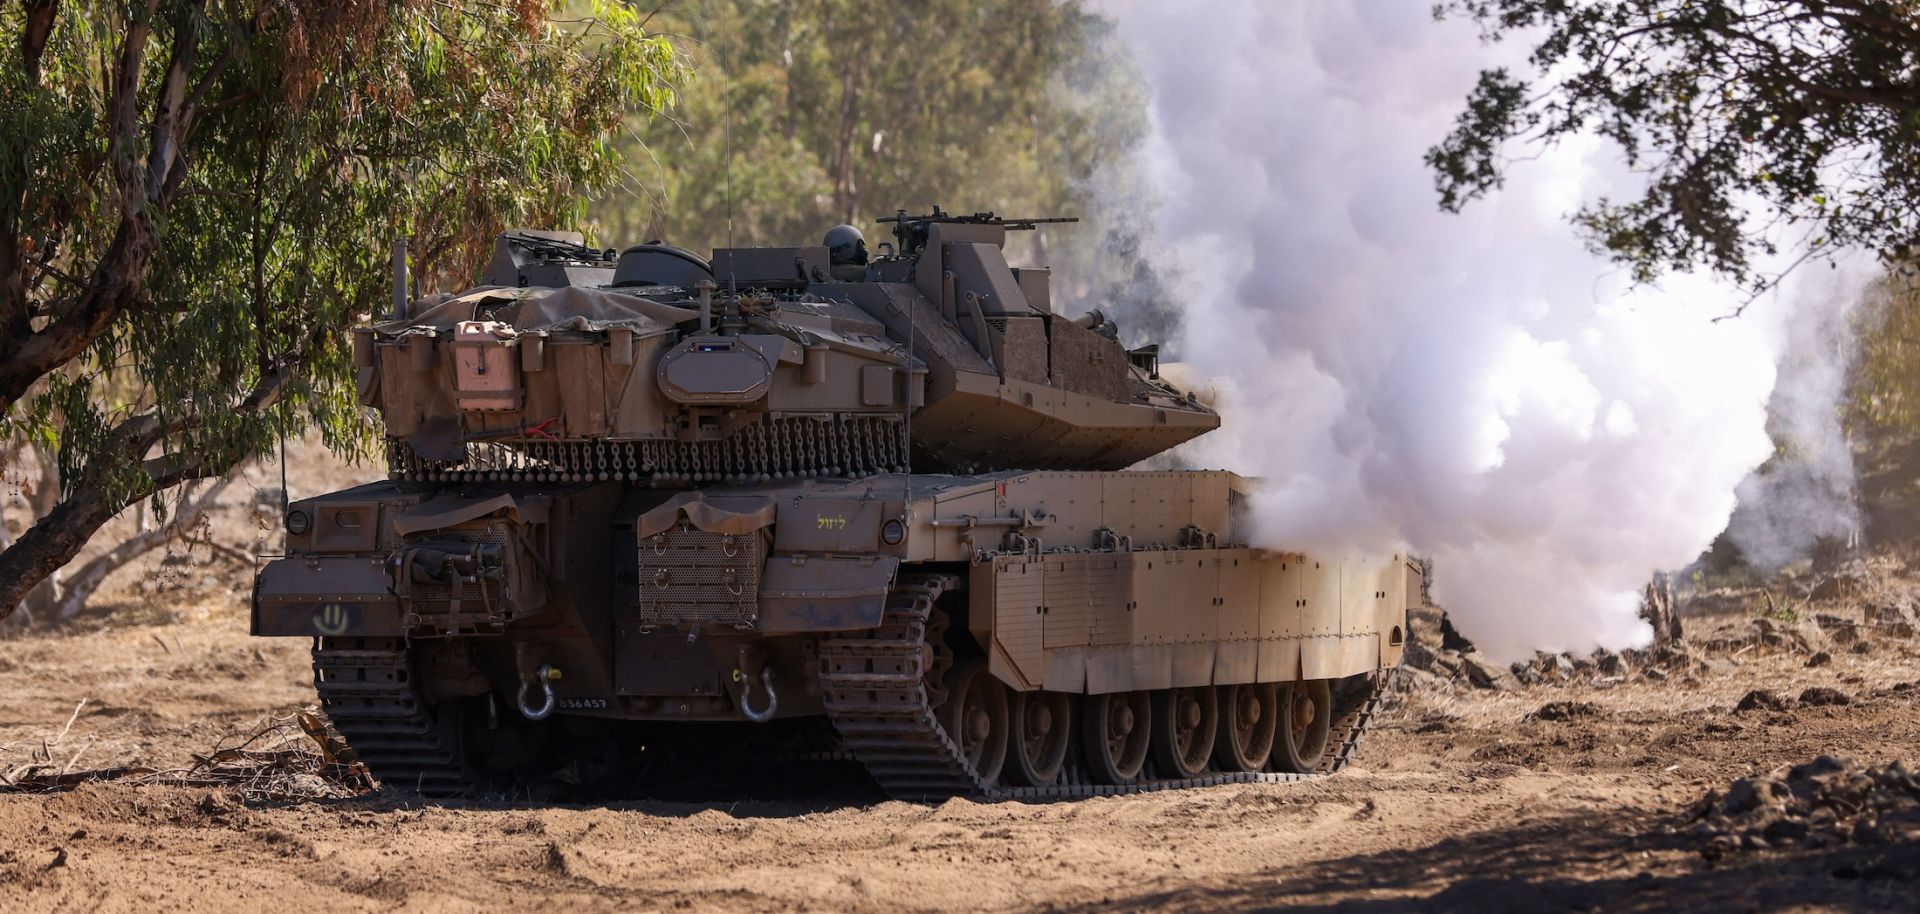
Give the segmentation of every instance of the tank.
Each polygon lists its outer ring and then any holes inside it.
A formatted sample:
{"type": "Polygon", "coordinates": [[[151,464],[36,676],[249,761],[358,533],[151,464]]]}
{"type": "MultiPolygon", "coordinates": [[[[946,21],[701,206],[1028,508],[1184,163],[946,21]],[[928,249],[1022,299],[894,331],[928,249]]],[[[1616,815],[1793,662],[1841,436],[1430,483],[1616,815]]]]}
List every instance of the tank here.
{"type": "Polygon", "coordinates": [[[313,638],[314,682],[324,710],[359,758],[387,786],[452,796],[507,788],[591,755],[625,779],[644,775],[592,747],[753,745],[762,759],[851,758],[895,798],[1046,798],[1325,775],[1347,762],[1402,651],[1413,566],[1402,557],[1333,559],[1249,546],[1251,481],[1223,471],[1127,469],[1220,426],[1213,409],[1160,377],[1157,346],[1126,348],[1111,319],[1054,313],[1047,269],[1008,265],[1006,235],[1047,220],[940,212],[889,217],[893,237],[871,257],[839,227],[834,246],[720,248],[707,257],[659,242],[602,251],[567,233],[507,232],[475,289],[406,303],[405,314],[352,332],[358,398],[383,425],[389,480],[292,502],[286,517],[287,555],[260,568],[251,611],[254,635],[313,638]]]}

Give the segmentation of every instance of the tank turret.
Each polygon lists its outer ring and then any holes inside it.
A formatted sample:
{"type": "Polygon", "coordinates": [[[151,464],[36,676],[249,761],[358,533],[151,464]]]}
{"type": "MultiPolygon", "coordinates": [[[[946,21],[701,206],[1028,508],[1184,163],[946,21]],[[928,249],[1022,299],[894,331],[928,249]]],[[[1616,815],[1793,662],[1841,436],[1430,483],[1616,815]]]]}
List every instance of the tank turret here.
{"type": "Polygon", "coordinates": [[[487,277],[496,284],[416,303],[410,317],[359,330],[355,348],[362,401],[381,411],[395,475],[408,479],[616,480],[666,486],[908,471],[979,472],[1013,468],[1116,470],[1164,451],[1219,425],[1215,412],[1157,378],[1153,347],[1128,351],[1107,322],[1057,316],[1050,309],[1045,270],[1009,268],[1000,248],[1012,223],[985,214],[957,219],[936,213],[895,223],[902,247],[869,262],[859,279],[837,279],[825,247],[720,249],[709,263],[681,249],[651,243],[615,253],[588,249],[571,239],[517,232],[504,235],[487,277]]]}

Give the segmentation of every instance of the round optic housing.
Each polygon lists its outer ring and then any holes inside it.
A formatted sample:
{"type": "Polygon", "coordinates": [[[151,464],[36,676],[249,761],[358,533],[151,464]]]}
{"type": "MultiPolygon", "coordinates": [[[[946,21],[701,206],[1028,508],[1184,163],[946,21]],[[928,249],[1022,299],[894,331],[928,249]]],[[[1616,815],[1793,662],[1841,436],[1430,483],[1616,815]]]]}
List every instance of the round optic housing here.
{"type": "Polygon", "coordinates": [[[311,518],[304,510],[291,510],[286,516],[284,520],[286,532],[296,536],[305,534],[311,527],[311,518]]]}
{"type": "Polygon", "coordinates": [[[884,523],[880,533],[883,543],[889,546],[898,546],[903,542],[906,536],[906,529],[903,522],[898,519],[891,519],[884,523]]]}

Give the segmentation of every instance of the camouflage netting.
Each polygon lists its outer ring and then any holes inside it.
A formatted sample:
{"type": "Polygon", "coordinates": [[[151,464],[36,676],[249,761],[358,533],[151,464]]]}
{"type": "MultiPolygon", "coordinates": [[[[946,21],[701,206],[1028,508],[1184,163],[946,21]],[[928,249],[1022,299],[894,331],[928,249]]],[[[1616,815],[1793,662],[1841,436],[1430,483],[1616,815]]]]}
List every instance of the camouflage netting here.
{"type": "Polygon", "coordinates": [[[414,329],[451,330],[461,321],[492,320],[505,322],[520,331],[563,330],[598,332],[617,327],[627,327],[640,334],[663,329],[696,318],[698,312],[623,293],[575,287],[547,288],[517,288],[485,286],[458,295],[433,295],[414,303],[412,318],[375,324],[374,329],[382,335],[397,336],[414,329]]]}

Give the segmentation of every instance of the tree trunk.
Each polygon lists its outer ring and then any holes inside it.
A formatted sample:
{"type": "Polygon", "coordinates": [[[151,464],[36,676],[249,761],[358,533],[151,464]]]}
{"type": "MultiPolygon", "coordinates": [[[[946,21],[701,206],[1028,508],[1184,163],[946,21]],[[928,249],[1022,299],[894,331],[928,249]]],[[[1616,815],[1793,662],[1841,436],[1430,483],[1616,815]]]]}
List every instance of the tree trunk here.
{"type": "Polygon", "coordinates": [[[856,135],[861,113],[859,102],[863,93],[867,67],[867,52],[862,44],[853,50],[841,71],[841,97],[835,150],[830,163],[834,184],[835,209],[843,220],[850,224],[856,221],[858,208],[858,189],[854,169],[856,135]]]}
{"type": "Polygon", "coordinates": [[[0,621],[11,615],[30,591],[74,559],[97,530],[132,503],[189,480],[224,474],[232,465],[213,467],[195,461],[149,460],[147,482],[122,498],[107,498],[102,488],[81,484],[49,513],[36,520],[0,557],[0,621]]]}
{"type": "Polygon", "coordinates": [[[197,495],[186,492],[168,524],[156,526],[149,525],[105,553],[90,560],[68,579],[50,616],[51,621],[64,622],[78,616],[92,596],[111,574],[136,558],[185,534],[198,524],[233,478],[229,475],[215,482],[197,495]]]}
{"type": "Polygon", "coordinates": [[[1643,591],[1639,616],[1652,626],[1655,646],[1677,643],[1682,639],[1682,630],[1671,581],[1664,572],[1654,575],[1643,591]]]}
{"type": "MultiPolygon", "coordinates": [[[[29,455],[35,464],[31,480],[22,475],[8,481],[19,486],[18,501],[25,514],[23,529],[29,529],[59,502],[60,476],[57,460],[53,453],[36,443],[22,439],[1,450],[5,466],[18,468],[29,455]]],[[[57,569],[26,592],[13,609],[17,615],[10,619],[6,613],[0,611],[0,619],[12,623],[7,627],[19,629],[29,626],[36,620],[47,616],[61,593],[62,573],[57,569]]],[[[12,546],[15,540],[5,522],[5,511],[0,509],[0,555],[12,546]]]]}
{"type": "Polygon", "coordinates": [[[10,614],[19,606],[31,590],[42,583],[78,554],[93,533],[124,506],[111,503],[94,492],[83,491],[59,505],[54,511],[38,520],[0,556],[0,610],[10,614]]]}
{"type": "MultiPolygon", "coordinates": [[[[4,620],[0,620],[0,630],[24,628],[32,623],[33,615],[31,607],[22,605],[15,608],[14,612],[4,620]]],[[[0,555],[11,546],[13,539],[7,523],[7,509],[11,498],[0,498],[0,555]]],[[[0,449],[0,456],[8,457],[8,465],[12,465],[13,456],[19,452],[13,449],[0,449]]]]}
{"type": "MultiPolygon", "coordinates": [[[[129,505],[187,481],[225,476],[242,461],[236,458],[208,464],[203,458],[175,454],[141,461],[144,483],[109,498],[102,487],[89,484],[84,477],[73,484],[69,496],[36,520],[17,541],[0,554],[0,622],[9,617],[27,592],[71,561],[99,528],[129,505]]],[[[166,435],[199,426],[205,419],[196,413],[164,421],[157,412],[151,411],[123,419],[111,434],[113,441],[128,454],[145,454],[166,435]]],[[[276,405],[292,374],[287,366],[298,362],[302,349],[285,354],[233,411],[237,413],[260,413],[276,405]]],[[[315,326],[314,337],[323,328],[315,326]]]]}

